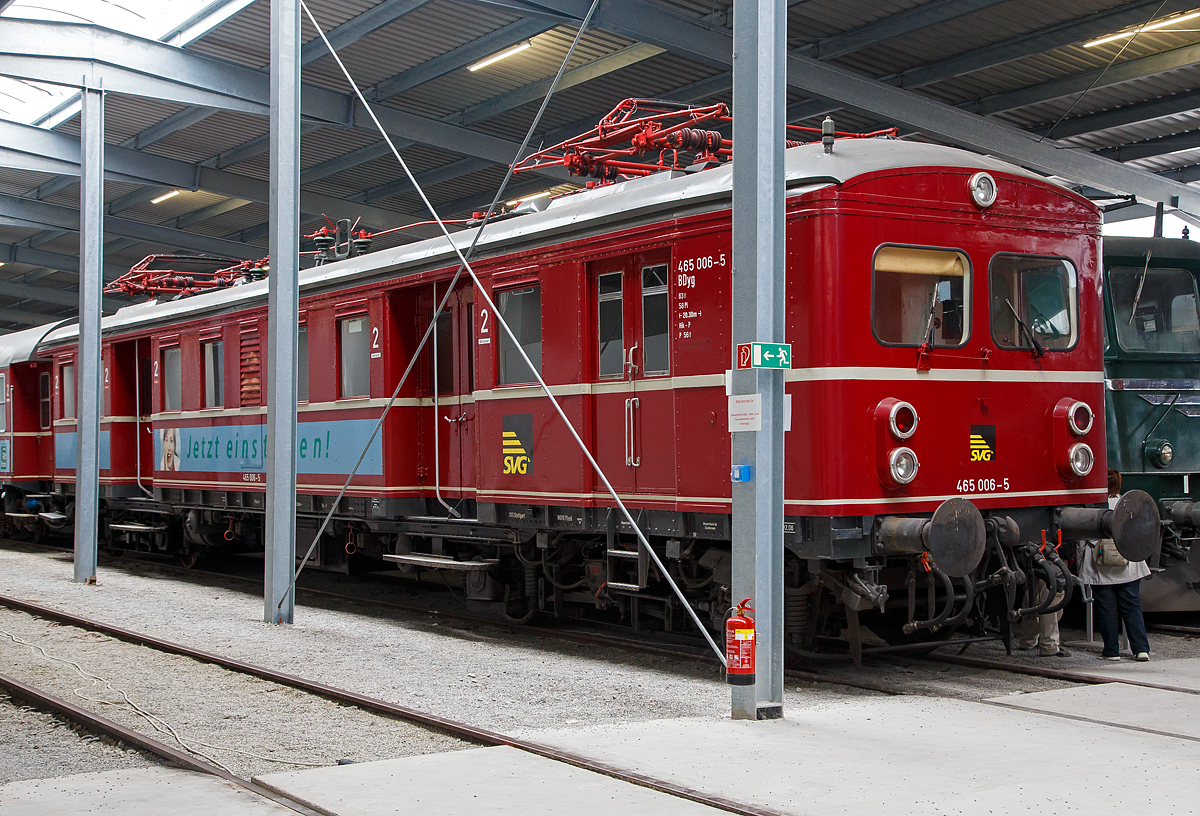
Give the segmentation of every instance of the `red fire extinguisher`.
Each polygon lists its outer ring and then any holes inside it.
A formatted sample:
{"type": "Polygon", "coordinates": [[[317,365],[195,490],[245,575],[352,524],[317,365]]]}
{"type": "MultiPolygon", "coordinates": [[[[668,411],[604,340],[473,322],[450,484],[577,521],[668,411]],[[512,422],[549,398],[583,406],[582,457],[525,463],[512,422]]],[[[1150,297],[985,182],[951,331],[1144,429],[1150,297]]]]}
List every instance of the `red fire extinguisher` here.
{"type": "Polygon", "coordinates": [[[736,612],[726,621],[726,637],[727,683],[734,685],[753,685],[755,681],[755,635],[754,620],[744,614],[753,610],[749,605],[751,598],[745,598],[736,608],[736,612]]]}

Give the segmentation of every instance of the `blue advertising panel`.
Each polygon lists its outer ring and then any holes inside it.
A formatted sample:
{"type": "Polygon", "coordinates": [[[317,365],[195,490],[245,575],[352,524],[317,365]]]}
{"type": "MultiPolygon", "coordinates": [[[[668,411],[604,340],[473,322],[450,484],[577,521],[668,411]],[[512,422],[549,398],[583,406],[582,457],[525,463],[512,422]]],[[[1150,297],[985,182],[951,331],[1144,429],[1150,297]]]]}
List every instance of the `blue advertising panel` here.
{"type": "MultiPolygon", "coordinates": [[[[73,431],[65,432],[55,430],[54,437],[55,467],[59,469],[75,469],[77,461],[77,447],[78,443],[77,432],[73,431]]],[[[111,465],[110,446],[110,430],[101,430],[99,436],[99,469],[109,469],[111,465]]]]}
{"type": "MultiPolygon", "coordinates": [[[[159,471],[195,471],[221,473],[259,472],[265,470],[267,446],[265,423],[250,425],[158,428],[154,436],[154,470],[159,471]]],[[[378,420],[372,419],[299,422],[297,445],[297,473],[302,474],[332,475],[349,473],[365,447],[378,420]]],[[[372,441],[357,474],[379,476],[383,475],[382,436],[381,431],[372,441]]]]}

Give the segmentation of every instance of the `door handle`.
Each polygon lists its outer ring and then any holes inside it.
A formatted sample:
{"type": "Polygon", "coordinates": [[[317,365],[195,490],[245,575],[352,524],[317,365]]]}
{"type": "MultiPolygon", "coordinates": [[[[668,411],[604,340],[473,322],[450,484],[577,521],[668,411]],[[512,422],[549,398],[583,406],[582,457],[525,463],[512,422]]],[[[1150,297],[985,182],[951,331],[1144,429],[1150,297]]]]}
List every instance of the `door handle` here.
{"type": "Polygon", "coordinates": [[[625,406],[624,418],[625,426],[625,462],[627,466],[632,466],[632,448],[631,444],[632,418],[632,399],[625,399],[625,406]]]}
{"type": "Polygon", "coordinates": [[[627,379],[632,380],[634,374],[638,371],[638,367],[634,362],[634,353],[638,348],[638,344],[636,341],[628,350],[628,354],[626,362],[627,379]]]}
{"type": "Polygon", "coordinates": [[[633,467],[640,467],[640,455],[637,455],[636,446],[635,411],[639,409],[641,401],[637,398],[632,398],[628,400],[629,406],[629,464],[633,467]]]}

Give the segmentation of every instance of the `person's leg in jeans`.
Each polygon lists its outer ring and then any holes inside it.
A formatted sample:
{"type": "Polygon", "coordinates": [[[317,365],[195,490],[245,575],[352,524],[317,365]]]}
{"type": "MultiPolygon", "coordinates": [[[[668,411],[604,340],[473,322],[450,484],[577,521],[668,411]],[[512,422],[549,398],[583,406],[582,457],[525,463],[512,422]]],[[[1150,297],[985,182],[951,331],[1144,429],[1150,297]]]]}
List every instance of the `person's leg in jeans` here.
{"type": "Polygon", "coordinates": [[[1124,623],[1131,651],[1135,655],[1143,652],[1148,653],[1149,649],[1148,637],[1140,605],[1140,579],[1131,582],[1114,586],[1120,616],[1124,623]]]}
{"type": "Polygon", "coordinates": [[[1100,632],[1104,645],[1101,656],[1108,657],[1115,657],[1120,655],[1118,612],[1115,586],[1109,585],[1094,585],[1092,589],[1096,611],[1096,627],[1100,632]]]}
{"type": "MultiPolygon", "coordinates": [[[[1023,650],[1035,648],[1039,645],[1042,627],[1040,618],[1045,616],[1028,616],[1019,622],[1012,625],[1012,642],[1013,648],[1023,650]]],[[[1045,584],[1035,580],[1030,599],[1030,606],[1039,605],[1046,597],[1048,590],[1045,584]]],[[[1051,651],[1057,651],[1057,641],[1051,651]]]]}

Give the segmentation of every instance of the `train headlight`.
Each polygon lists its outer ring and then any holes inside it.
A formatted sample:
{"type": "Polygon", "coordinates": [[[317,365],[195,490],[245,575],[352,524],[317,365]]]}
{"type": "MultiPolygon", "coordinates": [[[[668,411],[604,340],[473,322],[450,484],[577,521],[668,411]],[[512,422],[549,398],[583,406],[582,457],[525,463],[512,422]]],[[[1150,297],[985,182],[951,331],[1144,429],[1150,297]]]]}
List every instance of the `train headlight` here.
{"type": "Polygon", "coordinates": [[[919,469],[919,461],[914,451],[907,447],[899,447],[892,450],[889,455],[889,469],[891,477],[897,484],[904,485],[913,481],[919,469]]]}
{"type": "Polygon", "coordinates": [[[1088,404],[1084,402],[1077,402],[1070,406],[1067,415],[1068,424],[1072,433],[1077,436],[1084,436],[1091,430],[1094,419],[1094,415],[1092,410],[1088,404]]]}
{"type": "Polygon", "coordinates": [[[889,429],[892,435],[898,439],[903,440],[908,439],[914,434],[920,418],[911,404],[900,401],[892,405],[889,414],[889,429]]]}
{"type": "Polygon", "coordinates": [[[992,205],[996,200],[998,192],[995,180],[987,172],[978,172],[969,179],[969,187],[972,198],[976,205],[983,209],[992,205]]]}
{"type": "Polygon", "coordinates": [[[1173,459],[1173,447],[1169,441],[1161,439],[1147,441],[1145,450],[1147,458],[1155,467],[1162,468],[1169,466],[1173,459]]]}
{"type": "Polygon", "coordinates": [[[1068,456],[1071,469],[1074,474],[1079,477],[1084,477],[1090,473],[1094,465],[1094,455],[1092,449],[1086,443],[1075,443],[1069,450],[1068,456]]]}

